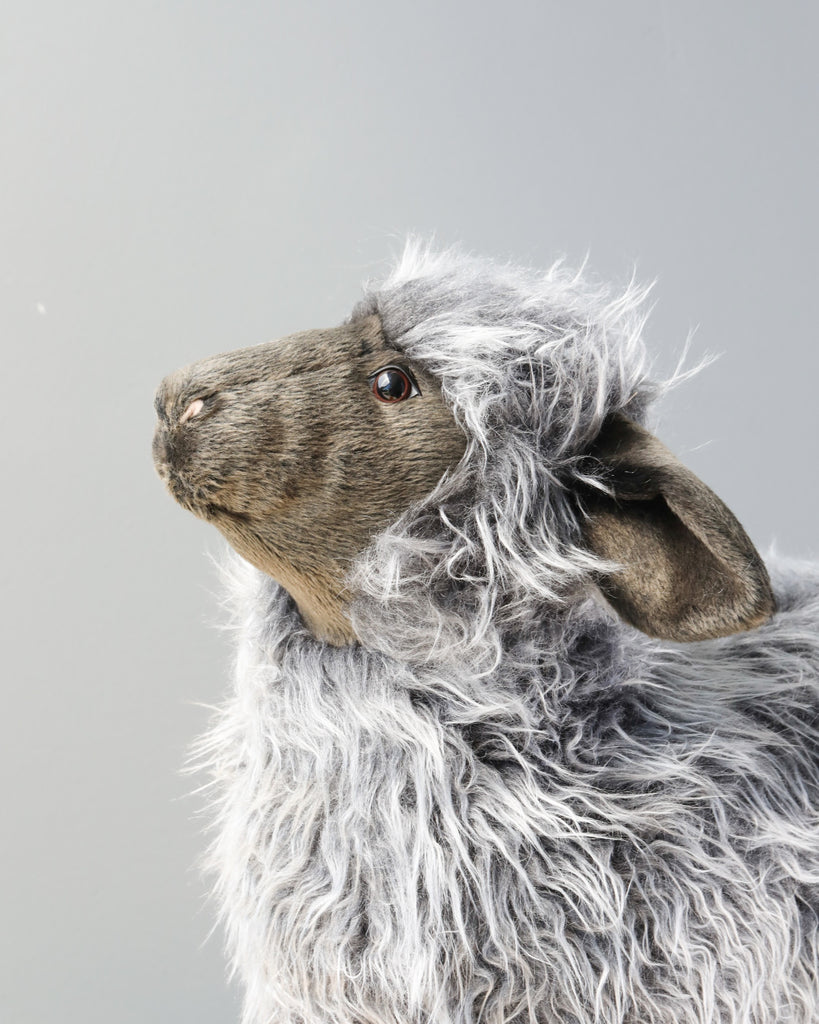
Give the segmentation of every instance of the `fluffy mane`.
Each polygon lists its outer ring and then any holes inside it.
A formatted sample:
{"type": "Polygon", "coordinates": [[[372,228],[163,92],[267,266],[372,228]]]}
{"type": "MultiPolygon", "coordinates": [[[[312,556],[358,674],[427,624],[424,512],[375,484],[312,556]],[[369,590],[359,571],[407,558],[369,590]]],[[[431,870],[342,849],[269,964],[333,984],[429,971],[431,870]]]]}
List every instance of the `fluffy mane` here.
{"type": "Polygon", "coordinates": [[[651,379],[643,336],[648,289],[631,283],[620,295],[557,262],[544,274],[468,256],[457,249],[436,253],[419,242],[411,242],[387,280],[370,289],[352,316],[378,313],[388,340],[443,381],[443,393],[468,438],[467,455],[436,491],[375,540],[352,574],[352,589],[361,596],[353,611],[355,629],[366,643],[394,654],[405,659],[467,661],[476,673],[497,662],[505,633],[518,632],[588,593],[590,574],[601,565],[579,542],[580,485],[602,486],[585,456],[607,415],[621,411],[643,423],[650,403],[674,382],[651,379]]]}
{"type": "Polygon", "coordinates": [[[391,342],[437,374],[469,440],[466,457],[434,493],[376,540],[352,574],[361,595],[353,611],[362,644],[334,648],[311,637],[283,589],[236,557],[229,570],[238,648],[234,690],[195,757],[210,775],[214,837],[209,862],[235,968],[245,984],[244,1024],[784,1024],[814,1024],[819,1017],[819,846],[816,808],[819,798],[819,572],[807,566],[772,566],[779,614],[755,631],[687,646],[648,639],[588,596],[596,561],[580,547],[577,484],[596,485],[583,456],[607,414],[621,409],[640,421],[661,387],[651,381],[641,335],[645,292],[632,286],[619,298],[556,265],[544,276],[412,245],[384,284],[370,290],[353,316],[377,311],[391,342]]]}

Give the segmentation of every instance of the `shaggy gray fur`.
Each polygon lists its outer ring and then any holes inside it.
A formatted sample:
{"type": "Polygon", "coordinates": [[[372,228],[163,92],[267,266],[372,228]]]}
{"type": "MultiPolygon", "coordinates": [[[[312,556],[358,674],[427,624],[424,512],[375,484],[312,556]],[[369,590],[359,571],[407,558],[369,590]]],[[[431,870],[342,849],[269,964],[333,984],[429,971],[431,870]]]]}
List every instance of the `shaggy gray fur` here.
{"type": "Polygon", "coordinates": [[[246,987],[246,1024],[814,1024],[819,1018],[819,636],[819,570],[808,566],[770,565],[778,609],[772,621],[754,631],[684,646],[650,639],[619,621],[593,592],[599,563],[582,545],[580,489],[594,483],[586,454],[607,415],[621,410],[640,422],[659,388],[649,380],[641,334],[641,291],[614,298],[557,266],[544,276],[411,246],[386,282],[370,291],[355,314],[378,313],[390,342],[436,375],[470,442],[463,461],[432,495],[376,539],[354,570],[356,646],[338,648],[313,640],[279,585],[237,559],[231,582],[239,643],[234,693],[198,752],[212,774],[215,828],[211,860],[235,966],[246,987]]]}

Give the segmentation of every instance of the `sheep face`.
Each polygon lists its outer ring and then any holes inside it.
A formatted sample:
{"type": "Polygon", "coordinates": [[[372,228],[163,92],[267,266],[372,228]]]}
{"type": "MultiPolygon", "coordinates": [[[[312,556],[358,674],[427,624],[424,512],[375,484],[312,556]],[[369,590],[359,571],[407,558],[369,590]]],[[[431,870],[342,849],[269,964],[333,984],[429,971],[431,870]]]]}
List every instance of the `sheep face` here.
{"type": "Polygon", "coordinates": [[[340,644],[354,638],[345,613],[344,578],[352,562],[376,535],[415,502],[426,496],[465,452],[466,440],[442,398],[439,381],[386,342],[378,316],[370,315],[333,329],[302,332],[278,341],[207,358],[170,375],[161,384],[156,397],[157,423],[153,446],[155,466],[175,499],[190,512],[213,523],[245,558],[280,582],[292,595],[314,634],[340,644]]]}
{"type": "Polygon", "coordinates": [[[641,425],[657,386],[646,376],[639,291],[615,300],[556,268],[543,277],[452,254],[435,255],[410,249],[389,279],[361,302],[347,324],[205,359],[166,378],[157,394],[156,466],[177,502],[218,527],[240,554],[287,589],[314,635],[341,645],[357,639],[405,658],[464,644],[493,654],[492,630],[514,632],[531,612],[537,621],[586,598],[596,584],[623,619],[650,635],[681,641],[701,640],[755,627],[771,615],[775,606],[766,570],[750,539],[728,508],[641,425]],[[436,488],[450,468],[447,486],[436,488]]]}

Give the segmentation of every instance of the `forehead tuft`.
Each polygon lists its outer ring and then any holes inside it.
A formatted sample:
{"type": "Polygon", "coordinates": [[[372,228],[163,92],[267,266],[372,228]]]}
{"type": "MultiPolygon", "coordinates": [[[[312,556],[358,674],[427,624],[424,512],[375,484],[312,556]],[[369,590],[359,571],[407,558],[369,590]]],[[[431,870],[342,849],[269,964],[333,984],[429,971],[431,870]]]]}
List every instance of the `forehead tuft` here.
{"type": "Polygon", "coordinates": [[[379,315],[388,344],[406,352],[441,380],[445,394],[477,440],[489,444],[485,432],[488,423],[548,431],[553,444],[565,454],[587,443],[609,413],[628,408],[631,417],[640,420],[656,389],[650,379],[642,333],[648,289],[631,284],[620,293],[559,262],[543,272],[474,257],[456,248],[438,252],[413,240],[383,282],[368,289],[353,316],[379,315]]]}

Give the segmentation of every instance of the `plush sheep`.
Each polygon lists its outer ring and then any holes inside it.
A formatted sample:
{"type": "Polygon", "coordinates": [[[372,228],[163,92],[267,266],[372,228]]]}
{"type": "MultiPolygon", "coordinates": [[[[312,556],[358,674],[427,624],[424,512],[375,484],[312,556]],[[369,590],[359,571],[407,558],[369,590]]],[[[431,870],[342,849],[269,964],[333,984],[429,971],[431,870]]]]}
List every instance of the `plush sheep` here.
{"type": "Polygon", "coordinates": [[[219,528],[243,557],[231,569],[239,644],[233,693],[199,752],[211,771],[216,830],[210,858],[234,964],[245,985],[245,1024],[815,1024],[819,1017],[819,569],[774,562],[768,572],[733,514],[644,427],[648,406],[663,388],[649,378],[641,332],[643,292],[632,286],[619,298],[558,266],[543,275],[411,245],[386,281],[368,291],[346,324],[205,360],[169,377],[157,393],[156,465],[178,501],[219,528]]]}

